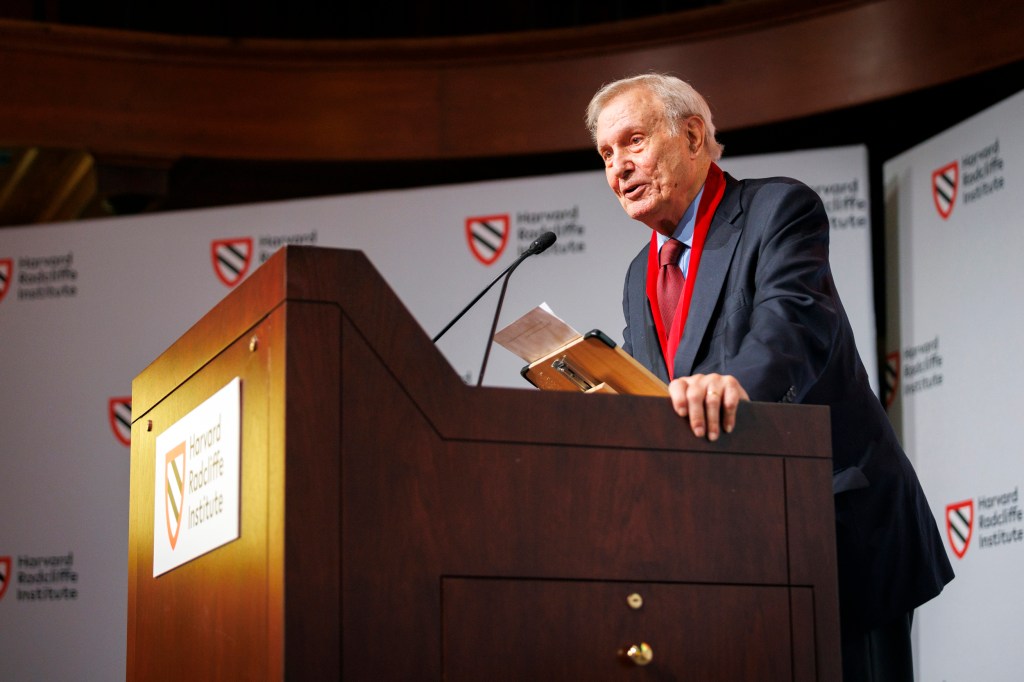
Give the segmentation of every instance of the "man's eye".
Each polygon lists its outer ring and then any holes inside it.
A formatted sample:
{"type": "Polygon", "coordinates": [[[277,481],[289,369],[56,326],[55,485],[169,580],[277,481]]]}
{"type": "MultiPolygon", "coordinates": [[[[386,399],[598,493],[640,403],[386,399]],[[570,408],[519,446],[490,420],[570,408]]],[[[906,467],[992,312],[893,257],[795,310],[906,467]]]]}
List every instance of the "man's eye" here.
{"type": "Polygon", "coordinates": [[[631,144],[635,146],[635,145],[639,145],[643,140],[643,136],[636,135],[631,138],[631,144]]]}

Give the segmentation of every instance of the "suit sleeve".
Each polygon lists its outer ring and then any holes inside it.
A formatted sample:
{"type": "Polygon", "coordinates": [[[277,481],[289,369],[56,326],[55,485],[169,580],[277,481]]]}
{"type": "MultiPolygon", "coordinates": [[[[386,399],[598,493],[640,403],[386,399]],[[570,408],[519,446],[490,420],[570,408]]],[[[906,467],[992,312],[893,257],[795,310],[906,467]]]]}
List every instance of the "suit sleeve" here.
{"type": "Polygon", "coordinates": [[[738,296],[730,296],[720,330],[725,372],[736,376],[753,400],[793,402],[802,402],[828,368],[839,330],[846,321],[832,279],[828,256],[829,223],[820,199],[810,188],[798,183],[771,183],[758,188],[749,204],[744,239],[754,239],[744,250],[747,260],[741,265],[744,284],[738,296]]]}
{"type": "Polygon", "coordinates": [[[627,276],[624,278],[622,302],[623,315],[625,322],[625,326],[622,333],[623,341],[623,350],[629,355],[633,356],[633,335],[631,330],[630,301],[630,282],[632,274],[631,271],[634,265],[632,264],[627,272],[627,276]]]}
{"type": "Polygon", "coordinates": [[[624,279],[622,305],[625,326],[623,330],[623,350],[643,363],[646,359],[641,351],[644,344],[647,303],[645,284],[646,280],[646,266],[649,247],[645,244],[631,261],[624,279]],[[637,352],[642,356],[637,359],[637,352]]]}

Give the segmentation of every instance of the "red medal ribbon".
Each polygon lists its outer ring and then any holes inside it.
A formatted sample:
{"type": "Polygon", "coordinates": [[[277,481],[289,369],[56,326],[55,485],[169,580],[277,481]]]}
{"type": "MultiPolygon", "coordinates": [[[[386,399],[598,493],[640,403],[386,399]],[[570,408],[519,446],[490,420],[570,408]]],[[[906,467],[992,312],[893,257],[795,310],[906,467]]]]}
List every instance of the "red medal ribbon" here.
{"type": "MultiPolygon", "coordinates": [[[[671,327],[666,333],[660,314],[653,314],[659,340],[670,378],[674,378],[673,373],[674,357],[682,337],[694,285],[704,244],[714,214],[724,194],[725,184],[723,171],[715,164],[711,162],[700,203],[698,207],[688,269],[683,291],[676,310],[671,327]]],[[[657,280],[659,267],[657,233],[652,231],[652,238],[649,250],[646,285],[647,295],[652,311],[659,311],[657,295],[657,280]]]]}

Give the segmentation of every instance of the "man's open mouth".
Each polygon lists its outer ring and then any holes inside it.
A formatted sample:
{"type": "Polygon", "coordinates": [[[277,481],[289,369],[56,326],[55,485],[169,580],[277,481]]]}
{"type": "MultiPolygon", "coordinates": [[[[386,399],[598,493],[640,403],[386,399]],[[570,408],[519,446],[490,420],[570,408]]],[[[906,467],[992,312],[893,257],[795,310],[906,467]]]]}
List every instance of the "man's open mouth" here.
{"type": "Polygon", "coordinates": [[[622,192],[623,196],[630,199],[639,194],[644,185],[642,184],[635,184],[627,187],[622,192]]]}

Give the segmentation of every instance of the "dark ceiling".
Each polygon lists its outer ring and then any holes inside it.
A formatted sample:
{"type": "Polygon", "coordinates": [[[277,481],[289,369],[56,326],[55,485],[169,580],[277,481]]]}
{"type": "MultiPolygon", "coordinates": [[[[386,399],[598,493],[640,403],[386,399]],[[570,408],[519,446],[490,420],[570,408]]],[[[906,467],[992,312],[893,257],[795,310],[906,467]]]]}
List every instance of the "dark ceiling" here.
{"type": "Polygon", "coordinates": [[[322,0],[183,0],[172,2],[133,0],[6,0],[0,3],[0,17],[62,24],[182,35],[280,39],[361,39],[446,37],[579,27],[646,17],[732,2],[739,0],[650,0],[640,3],[621,0],[569,0],[561,3],[548,0],[478,0],[361,2],[322,0]]]}
{"type": "MultiPolygon", "coordinates": [[[[319,40],[420,39],[578,28],[751,0],[651,0],[642,4],[617,0],[478,0],[362,2],[327,0],[193,0],[0,0],[0,18],[60,25],[176,35],[247,39],[319,40]]],[[[294,196],[356,189],[346,164],[263,164],[184,159],[170,167],[144,167],[97,159],[83,150],[5,147],[0,140],[0,227],[26,224],[294,196]]],[[[393,164],[386,175],[399,184],[416,185],[437,176],[436,170],[417,164],[393,164]]],[[[486,175],[487,159],[469,166],[446,164],[451,180],[486,175]]],[[[557,165],[572,168],[581,164],[578,156],[555,159],[557,165]]],[[[507,174],[509,162],[498,164],[507,174]]]]}
{"type": "MultiPolygon", "coordinates": [[[[132,160],[96,158],[85,150],[9,147],[0,139],[0,227],[134,213],[183,209],[519,176],[599,168],[591,149],[534,157],[378,164],[380,172],[367,172],[366,162],[269,162],[181,158],[163,166],[137,165],[132,160]],[[367,178],[380,178],[386,185],[367,184],[367,178]]],[[[535,0],[425,2],[355,3],[324,0],[180,0],[176,3],[138,0],[0,0],[0,18],[123,30],[234,38],[311,39],[420,38],[582,27],[706,7],[768,0],[658,0],[638,5],[618,0],[545,3],[535,0]]],[[[875,172],[882,161],[1019,90],[1024,82],[1024,61],[959,81],[887,100],[755,129],[722,131],[720,137],[732,154],[740,155],[849,144],[867,144],[875,172]]]]}

